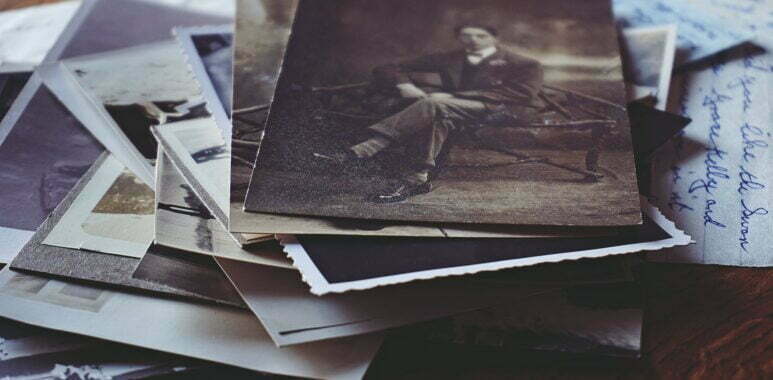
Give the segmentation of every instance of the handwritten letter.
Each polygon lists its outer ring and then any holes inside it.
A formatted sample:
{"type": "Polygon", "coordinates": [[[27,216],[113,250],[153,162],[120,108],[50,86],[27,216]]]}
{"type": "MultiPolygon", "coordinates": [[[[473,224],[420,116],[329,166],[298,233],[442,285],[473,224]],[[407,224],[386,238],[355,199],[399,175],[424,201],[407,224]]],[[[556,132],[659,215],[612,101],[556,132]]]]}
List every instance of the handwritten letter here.
{"type": "Polygon", "coordinates": [[[694,238],[696,244],[650,255],[654,260],[663,261],[749,266],[773,266],[773,210],[771,173],[773,164],[771,129],[770,83],[771,75],[769,56],[757,54],[715,65],[702,71],[687,74],[684,78],[679,112],[693,119],[692,123],[679,135],[658,152],[653,169],[653,193],[655,201],[668,216],[694,238]]]}

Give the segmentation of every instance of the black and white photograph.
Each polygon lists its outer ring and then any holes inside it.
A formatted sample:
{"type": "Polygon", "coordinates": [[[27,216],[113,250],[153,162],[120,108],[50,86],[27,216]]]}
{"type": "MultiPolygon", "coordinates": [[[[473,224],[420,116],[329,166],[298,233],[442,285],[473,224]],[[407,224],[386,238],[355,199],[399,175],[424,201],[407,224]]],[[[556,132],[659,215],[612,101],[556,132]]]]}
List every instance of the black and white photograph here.
{"type": "MultiPolygon", "coordinates": [[[[3,97],[0,102],[11,106],[0,124],[0,206],[0,239],[5,247],[0,255],[0,262],[11,261],[30,237],[106,147],[41,83],[41,70],[37,68],[15,100],[3,97]]],[[[221,17],[140,1],[105,2],[88,0],[82,3],[64,3],[2,13],[4,17],[14,14],[19,17],[5,18],[1,31],[0,51],[10,60],[4,62],[2,72],[7,68],[5,63],[22,62],[9,58],[24,56],[33,53],[38,59],[44,57],[50,61],[139,45],[170,38],[171,26],[180,27],[224,22],[221,17]],[[142,28],[126,28],[127,23],[143,23],[142,28]],[[72,15],[72,22],[66,23],[72,15]],[[57,39],[51,47],[52,39],[57,39]]],[[[23,60],[31,70],[33,61],[23,60]]]]}
{"type": "Polygon", "coordinates": [[[408,221],[552,225],[639,225],[641,221],[619,48],[609,0],[568,3],[564,1],[487,1],[473,3],[449,0],[418,4],[403,0],[384,1],[376,5],[344,0],[335,2],[301,1],[245,204],[247,211],[408,221]]]}
{"type": "Polygon", "coordinates": [[[129,171],[115,158],[109,155],[102,162],[58,222],[41,242],[46,245],[76,249],[83,249],[92,251],[139,258],[144,255],[153,240],[155,192],[129,171]]]}
{"type": "Polygon", "coordinates": [[[205,100],[207,109],[217,123],[222,132],[222,138],[226,141],[230,140],[232,131],[230,114],[232,106],[233,90],[233,47],[234,25],[222,25],[220,26],[204,26],[184,28],[175,28],[173,32],[193,75],[201,89],[202,96],[205,100]]]}
{"type": "Polygon", "coordinates": [[[185,180],[164,152],[160,152],[156,165],[157,175],[156,208],[155,213],[155,243],[159,245],[184,250],[188,252],[277,267],[292,268],[292,264],[279,249],[269,249],[257,243],[268,240],[273,241],[273,235],[252,235],[250,247],[241,247],[234,235],[230,234],[199,199],[192,187],[185,180]]]}
{"type": "Polygon", "coordinates": [[[60,276],[95,283],[107,284],[114,287],[127,288],[194,299],[207,302],[223,303],[223,300],[213,298],[208,295],[131,277],[143,256],[155,254],[157,247],[151,244],[153,237],[153,219],[154,199],[153,194],[147,194],[147,187],[135,177],[127,175],[124,167],[107,153],[103,153],[76,184],[73,189],[54,210],[50,216],[33,235],[9,265],[13,268],[47,275],[60,276]],[[96,203],[98,210],[109,211],[136,212],[147,219],[141,223],[131,220],[131,216],[118,214],[116,218],[110,219],[112,212],[97,217],[109,219],[103,224],[111,230],[104,236],[83,232],[80,225],[92,215],[96,203]],[[59,234],[52,239],[60,246],[44,244],[54,232],[59,234]],[[81,209],[70,215],[71,208],[81,209]],[[144,234],[135,232],[144,228],[144,234]],[[113,195],[105,198],[99,194],[113,195]],[[94,195],[95,185],[99,191],[94,195]],[[71,237],[65,234],[69,229],[71,237]]]}
{"type": "Polygon", "coordinates": [[[663,26],[632,28],[624,29],[622,33],[621,47],[624,52],[623,57],[624,76],[626,80],[629,101],[648,97],[653,99],[655,108],[662,110],[666,109],[676,48],[676,39],[677,31],[675,25],[667,25],[663,26]]]}
{"type": "Polygon", "coordinates": [[[769,332],[771,245],[771,79],[773,12],[764,0],[0,0],[0,380],[63,379],[380,379],[769,378],[769,332]]]}
{"type": "Polygon", "coordinates": [[[214,120],[210,117],[205,117],[171,123],[152,128],[152,132],[159,144],[180,172],[189,183],[193,191],[220,223],[224,226],[228,226],[228,162],[230,157],[227,146],[214,120]]]}
{"type": "Polygon", "coordinates": [[[607,258],[612,256],[688,245],[691,241],[690,237],[678,229],[653,206],[643,201],[642,209],[646,214],[643,225],[618,228],[617,234],[611,236],[519,239],[442,239],[410,237],[372,237],[364,236],[278,235],[285,251],[302,274],[302,280],[308,284],[312,293],[319,295],[371,289],[376,287],[450,276],[468,275],[570,260],[607,258]]]}
{"type": "Polygon", "coordinates": [[[40,72],[46,85],[83,125],[126,166],[148,185],[154,186],[153,161],[157,152],[157,144],[150,130],[151,126],[208,115],[200,89],[192,75],[177,42],[170,40],[96,54],[76,57],[42,66],[40,72]]]}

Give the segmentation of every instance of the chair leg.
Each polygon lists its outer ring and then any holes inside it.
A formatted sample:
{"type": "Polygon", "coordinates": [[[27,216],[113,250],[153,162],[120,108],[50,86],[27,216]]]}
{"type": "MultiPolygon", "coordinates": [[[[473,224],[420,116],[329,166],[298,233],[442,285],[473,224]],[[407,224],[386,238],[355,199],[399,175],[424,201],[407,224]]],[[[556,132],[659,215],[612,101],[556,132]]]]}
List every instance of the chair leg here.
{"type": "Polygon", "coordinates": [[[592,129],[591,136],[591,148],[586,152],[585,163],[586,169],[591,172],[598,172],[598,162],[601,148],[609,131],[609,127],[606,125],[600,125],[592,129]]]}

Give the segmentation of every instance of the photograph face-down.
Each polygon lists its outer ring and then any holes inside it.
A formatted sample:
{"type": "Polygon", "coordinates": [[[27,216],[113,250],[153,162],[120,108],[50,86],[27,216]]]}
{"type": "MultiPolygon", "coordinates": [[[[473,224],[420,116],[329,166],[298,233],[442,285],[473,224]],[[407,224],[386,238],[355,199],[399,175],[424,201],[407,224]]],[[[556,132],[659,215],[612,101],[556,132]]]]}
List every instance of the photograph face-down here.
{"type": "Polygon", "coordinates": [[[558,1],[529,1],[516,3],[493,0],[483,4],[449,0],[420,5],[396,0],[374,6],[351,1],[300,3],[275,96],[245,202],[246,211],[406,221],[548,225],[636,225],[641,221],[619,49],[608,1],[590,1],[574,7],[558,1]],[[428,21],[426,14],[438,15],[428,21]]]}

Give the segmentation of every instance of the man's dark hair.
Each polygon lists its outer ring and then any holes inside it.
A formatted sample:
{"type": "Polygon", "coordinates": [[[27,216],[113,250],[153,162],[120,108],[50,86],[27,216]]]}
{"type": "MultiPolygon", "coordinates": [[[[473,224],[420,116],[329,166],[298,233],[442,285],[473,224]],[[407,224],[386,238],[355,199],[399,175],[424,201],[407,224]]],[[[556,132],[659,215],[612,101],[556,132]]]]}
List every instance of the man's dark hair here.
{"type": "Polygon", "coordinates": [[[475,23],[464,23],[466,24],[461,24],[455,27],[454,30],[456,36],[459,36],[462,30],[466,28],[475,28],[485,30],[494,37],[498,36],[498,30],[494,27],[490,25],[475,23]]]}

